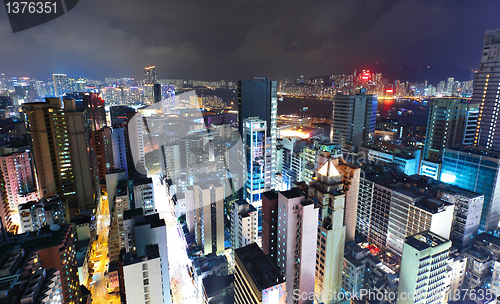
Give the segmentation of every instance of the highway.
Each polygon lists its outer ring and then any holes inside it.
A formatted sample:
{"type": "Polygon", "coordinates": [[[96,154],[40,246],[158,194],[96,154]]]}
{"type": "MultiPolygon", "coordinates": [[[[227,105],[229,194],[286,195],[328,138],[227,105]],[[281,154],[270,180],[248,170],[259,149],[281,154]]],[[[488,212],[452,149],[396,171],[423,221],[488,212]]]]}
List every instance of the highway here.
{"type": "Polygon", "coordinates": [[[173,202],[167,194],[165,186],[160,183],[160,176],[153,176],[155,206],[161,218],[165,219],[167,232],[167,245],[169,262],[171,290],[172,290],[174,304],[198,304],[202,302],[196,295],[195,283],[189,274],[188,267],[191,266],[191,260],[187,257],[186,245],[181,228],[174,214],[174,207],[173,202]]]}

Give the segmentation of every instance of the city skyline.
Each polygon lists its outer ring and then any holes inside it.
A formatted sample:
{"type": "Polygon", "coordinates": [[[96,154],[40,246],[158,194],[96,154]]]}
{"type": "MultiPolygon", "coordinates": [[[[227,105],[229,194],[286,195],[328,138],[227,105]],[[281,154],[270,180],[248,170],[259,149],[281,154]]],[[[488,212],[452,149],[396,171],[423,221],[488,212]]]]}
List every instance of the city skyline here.
{"type": "Polygon", "coordinates": [[[7,59],[0,72],[7,75],[19,74],[39,78],[47,72],[74,75],[86,75],[90,78],[129,76],[139,79],[144,66],[157,65],[159,78],[230,79],[246,79],[250,76],[265,75],[271,79],[296,78],[304,70],[306,77],[350,73],[355,69],[368,69],[386,74],[390,79],[404,79],[410,81],[427,79],[432,82],[454,75],[457,79],[470,80],[471,71],[476,70],[484,31],[500,27],[496,17],[500,4],[489,1],[466,3],[415,1],[408,0],[377,3],[346,2],[340,3],[313,2],[279,3],[266,4],[262,2],[244,3],[199,3],[193,6],[187,3],[143,4],[138,8],[130,1],[100,3],[89,1],[79,4],[70,14],[36,28],[12,34],[5,17],[0,24],[0,36],[4,42],[0,55],[7,59]],[[343,14],[336,17],[336,11],[343,14]]]}

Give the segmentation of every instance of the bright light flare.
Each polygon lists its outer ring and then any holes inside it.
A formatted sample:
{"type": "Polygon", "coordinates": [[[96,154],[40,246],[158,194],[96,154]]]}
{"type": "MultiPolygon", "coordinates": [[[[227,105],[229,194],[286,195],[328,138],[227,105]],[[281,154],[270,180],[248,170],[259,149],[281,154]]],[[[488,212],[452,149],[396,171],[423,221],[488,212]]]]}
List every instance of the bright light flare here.
{"type": "Polygon", "coordinates": [[[310,134],[295,130],[281,130],[280,132],[280,136],[283,137],[298,137],[304,139],[306,139],[310,137],[310,134]]]}

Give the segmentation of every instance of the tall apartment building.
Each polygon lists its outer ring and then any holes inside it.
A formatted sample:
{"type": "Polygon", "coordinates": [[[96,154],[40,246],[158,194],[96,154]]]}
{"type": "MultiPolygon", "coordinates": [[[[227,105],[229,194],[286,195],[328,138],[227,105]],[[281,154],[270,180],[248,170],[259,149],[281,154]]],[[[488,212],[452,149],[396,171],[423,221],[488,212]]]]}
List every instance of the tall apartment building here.
{"type": "Polygon", "coordinates": [[[431,178],[416,175],[410,176],[379,171],[366,167],[365,176],[361,178],[356,227],[357,232],[379,248],[391,250],[400,254],[402,249],[401,244],[404,237],[417,233],[418,231],[429,230],[453,241],[456,248],[466,248],[471,245],[473,237],[477,234],[483,199],[483,195],[462,189],[455,186],[436,181],[431,178]]]}
{"type": "MultiPolygon", "coordinates": [[[[41,197],[51,197],[57,194],[66,197],[70,208],[75,209],[79,207],[85,207],[85,202],[78,202],[76,191],[75,173],[73,166],[76,157],[71,154],[68,130],[68,122],[59,98],[47,98],[45,102],[37,103],[27,103],[23,104],[23,110],[27,119],[28,133],[31,138],[32,152],[34,160],[37,182],[41,197]]],[[[87,165],[85,171],[90,170],[87,165]]]]}
{"type": "Polygon", "coordinates": [[[112,164],[113,169],[118,169],[125,170],[128,177],[128,155],[127,151],[128,141],[128,137],[126,136],[125,127],[116,127],[112,129],[111,136],[111,144],[113,156],[113,166],[112,164]]]}
{"type": "Polygon", "coordinates": [[[377,104],[377,98],[373,95],[357,94],[359,95],[335,95],[333,103],[331,131],[330,134],[330,140],[334,143],[343,145],[347,144],[352,146],[359,147],[370,143],[374,135],[376,118],[377,104]]]}
{"type": "Polygon", "coordinates": [[[70,224],[61,226],[57,225],[43,227],[38,234],[21,234],[5,239],[1,242],[2,261],[0,263],[0,279],[7,284],[0,286],[3,300],[8,302],[35,303],[54,303],[75,304],[80,303],[81,294],[76,261],[76,235],[70,224]]]}
{"type": "Polygon", "coordinates": [[[166,144],[161,146],[161,155],[162,167],[164,176],[168,179],[175,180],[181,178],[181,168],[180,164],[181,160],[180,153],[180,148],[179,144],[166,144]]]}
{"type": "Polygon", "coordinates": [[[343,191],[345,196],[344,215],[343,223],[346,228],[346,243],[355,239],[357,211],[358,207],[359,187],[361,169],[357,166],[349,164],[341,158],[333,158],[329,152],[321,152],[317,157],[317,163],[322,166],[331,159],[336,169],[342,177],[341,180],[343,184],[343,191]]]}
{"type": "Polygon", "coordinates": [[[278,193],[273,190],[271,190],[263,193],[262,206],[262,249],[264,253],[269,256],[276,263],[277,256],[278,222],[278,193]]]}
{"type": "Polygon", "coordinates": [[[282,179],[282,189],[289,190],[292,188],[292,183],[302,181],[302,159],[300,156],[300,152],[308,142],[300,138],[294,137],[283,137],[281,141],[282,147],[281,151],[282,161],[281,169],[282,179]]]}
{"type": "Polygon", "coordinates": [[[108,170],[114,167],[113,152],[111,134],[113,130],[109,127],[103,127],[102,129],[92,132],[93,142],[93,147],[95,154],[97,163],[98,181],[105,181],[105,176],[108,170]]]}
{"type": "Polygon", "coordinates": [[[110,223],[108,244],[109,258],[110,263],[118,261],[120,256],[120,250],[125,248],[125,241],[123,219],[123,215],[125,211],[130,209],[130,201],[128,189],[128,180],[120,180],[117,185],[114,197],[112,200],[113,204],[110,208],[111,218],[110,223]]]}
{"type": "Polygon", "coordinates": [[[2,155],[0,155],[0,170],[5,186],[5,200],[11,213],[3,211],[7,216],[2,216],[3,226],[12,231],[21,226],[21,221],[18,210],[20,206],[30,201],[36,201],[39,197],[35,187],[35,182],[31,165],[30,155],[28,151],[22,152],[14,152],[2,155]]]}
{"type": "Polygon", "coordinates": [[[452,242],[429,231],[425,231],[406,238],[404,245],[398,289],[398,295],[397,304],[416,303],[423,301],[426,303],[446,303],[449,286],[447,283],[448,277],[447,271],[449,254],[449,250],[452,242]],[[408,295],[414,295],[410,300],[408,295]]]}
{"type": "Polygon", "coordinates": [[[233,250],[237,248],[243,247],[249,244],[257,242],[258,234],[258,213],[255,207],[244,201],[235,201],[233,205],[232,217],[231,224],[231,246],[233,250]]]}
{"type": "Polygon", "coordinates": [[[498,94],[498,84],[500,80],[500,55],[499,51],[500,47],[500,29],[485,32],[484,43],[479,68],[474,81],[474,88],[472,97],[472,101],[480,104],[479,115],[474,144],[484,147],[488,149],[500,150],[500,137],[495,132],[498,115],[498,103],[499,99],[498,94]]]}
{"type": "Polygon", "coordinates": [[[277,81],[270,81],[265,77],[255,77],[249,81],[238,81],[238,113],[239,131],[244,141],[245,140],[244,131],[244,120],[251,118],[256,118],[266,122],[266,145],[269,153],[266,171],[269,175],[270,188],[274,188],[275,175],[277,162],[276,157],[277,133],[276,134],[277,116],[277,81]]]}
{"type": "Polygon", "coordinates": [[[356,224],[356,231],[372,243],[379,248],[385,249],[388,225],[388,217],[390,210],[390,202],[392,194],[392,190],[381,185],[377,184],[378,178],[371,178],[372,174],[368,173],[360,180],[358,208],[356,224]],[[376,229],[372,229],[372,227],[377,227],[376,229]]]}
{"type": "Polygon", "coordinates": [[[400,257],[403,252],[404,241],[406,237],[427,230],[433,231],[438,235],[449,240],[453,218],[454,206],[449,203],[436,199],[430,199],[424,198],[413,191],[399,188],[393,191],[391,199],[391,210],[389,216],[389,221],[387,237],[387,250],[400,257]]]}
{"type": "Polygon", "coordinates": [[[449,292],[447,298],[452,300],[454,295],[460,294],[465,279],[467,262],[467,258],[464,254],[459,253],[455,250],[450,250],[450,253],[448,261],[448,267],[449,271],[448,271],[450,278],[450,287],[449,292]]]}
{"type": "Polygon", "coordinates": [[[123,228],[125,240],[125,252],[129,253],[133,256],[142,256],[147,255],[147,250],[148,246],[157,244],[161,261],[161,270],[163,297],[163,304],[169,304],[172,302],[170,288],[169,264],[167,248],[167,241],[165,221],[159,217],[157,213],[146,216],[141,208],[136,209],[126,210],[123,215],[123,228]]]}
{"type": "Polygon", "coordinates": [[[156,243],[155,245],[147,245],[145,249],[144,255],[134,257],[131,253],[124,253],[120,261],[121,269],[123,276],[123,286],[121,286],[122,293],[127,303],[160,304],[164,303],[163,298],[164,291],[162,283],[161,262],[159,251],[159,247],[156,243]]]}
{"type": "Polygon", "coordinates": [[[441,192],[440,197],[443,200],[453,204],[455,206],[450,239],[453,243],[454,247],[461,249],[467,248],[471,246],[473,241],[479,230],[481,216],[484,200],[484,195],[482,195],[456,187],[448,187],[447,189],[441,192]]]}
{"type": "Polygon", "coordinates": [[[90,150],[92,133],[91,132],[94,124],[93,115],[87,108],[77,107],[76,100],[72,99],[64,99],[64,112],[66,119],[66,125],[70,151],[72,159],[72,164],[76,189],[76,194],[78,205],[81,210],[95,209],[97,197],[96,192],[98,188],[98,180],[97,163],[94,151],[90,150]]]}
{"type": "Polygon", "coordinates": [[[294,290],[298,290],[302,293],[310,294],[314,292],[314,267],[316,256],[317,225],[310,225],[318,220],[318,211],[313,202],[306,199],[306,193],[298,188],[294,188],[288,191],[279,192],[278,197],[278,228],[277,263],[285,275],[287,283],[287,303],[304,303],[304,299],[294,299],[294,290]]]}
{"type": "Polygon", "coordinates": [[[186,219],[189,231],[194,233],[197,244],[203,246],[205,255],[212,253],[221,254],[224,250],[224,188],[222,184],[212,181],[210,184],[206,183],[197,184],[186,187],[186,219]]]}
{"type": "Polygon", "coordinates": [[[266,256],[256,243],[253,243],[235,250],[235,293],[234,304],[283,304],[287,303],[287,284],[280,270],[275,263],[270,260],[266,256]]]}
{"type": "Polygon", "coordinates": [[[484,195],[484,202],[482,210],[480,225],[480,230],[492,230],[497,229],[500,219],[500,183],[497,182],[499,178],[500,170],[500,153],[490,150],[469,147],[465,147],[444,148],[442,162],[441,175],[440,180],[447,183],[484,195]]]}
{"type": "Polygon", "coordinates": [[[53,74],[53,79],[55,95],[56,97],[60,97],[70,91],[69,85],[68,78],[66,74],[53,74]]]}
{"type": "Polygon", "coordinates": [[[156,67],[154,66],[144,67],[144,84],[148,86],[151,86],[155,84],[156,82],[156,67]]]}
{"type": "Polygon", "coordinates": [[[156,213],[155,208],[155,204],[152,178],[137,178],[133,180],[133,190],[134,208],[141,208],[144,210],[144,214],[147,215],[156,213]]]}
{"type": "Polygon", "coordinates": [[[125,136],[128,137],[127,156],[128,171],[131,173],[137,172],[141,174],[146,174],[145,153],[145,147],[148,131],[145,120],[141,112],[134,114],[134,117],[129,120],[126,127],[125,136]]]}
{"type": "Polygon", "coordinates": [[[315,293],[318,297],[318,302],[332,303],[332,295],[341,291],[342,285],[342,275],[346,229],[343,223],[345,202],[345,194],[343,191],[343,186],[342,177],[335,165],[334,160],[330,159],[318,169],[316,179],[312,181],[309,187],[309,198],[319,209],[319,217],[317,231],[317,235],[315,277],[315,293]]]}
{"type": "Polygon", "coordinates": [[[479,103],[472,103],[468,100],[456,98],[437,98],[430,101],[429,108],[429,119],[427,125],[427,130],[426,139],[423,151],[423,158],[438,162],[440,158],[440,152],[443,148],[458,145],[470,145],[474,143],[474,139],[476,127],[478,121],[479,109],[479,103]]]}

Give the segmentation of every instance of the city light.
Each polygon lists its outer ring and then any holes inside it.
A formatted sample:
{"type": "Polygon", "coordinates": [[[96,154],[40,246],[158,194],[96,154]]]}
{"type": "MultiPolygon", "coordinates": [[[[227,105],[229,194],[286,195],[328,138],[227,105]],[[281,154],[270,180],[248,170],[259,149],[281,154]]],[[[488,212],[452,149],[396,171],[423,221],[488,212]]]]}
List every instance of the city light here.
{"type": "Polygon", "coordinates": [[[280,132],[280,136],[283,137],[298,137],[304,139],[306,139],[310,137],[310,135],[311,134],[296,130],[281,130],[280,132]]]}
{"type": "Polygon", "coordinates": [[[456,176],[448,173],[442,173],[441,176],[441,181],[447,183],[454,183],[456,179],[456,176]]]}

